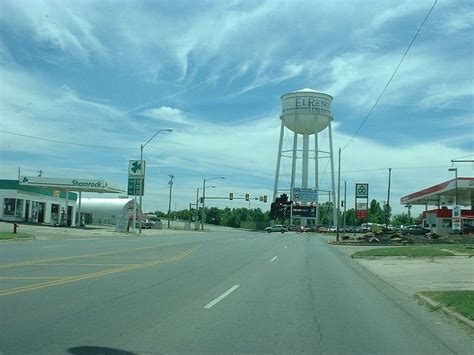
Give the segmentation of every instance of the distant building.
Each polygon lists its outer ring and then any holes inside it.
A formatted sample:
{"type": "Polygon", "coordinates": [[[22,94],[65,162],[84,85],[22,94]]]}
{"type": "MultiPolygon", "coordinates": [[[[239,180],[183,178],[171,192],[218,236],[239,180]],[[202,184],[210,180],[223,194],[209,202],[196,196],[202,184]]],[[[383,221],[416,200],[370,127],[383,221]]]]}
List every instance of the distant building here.
{"type": "MultiPolygon", "coordinates": [[[[93,198],[81,197],[81,211],[86,225],[115,225],[119,227],[119,225],[128,224],[133,216],[134,202],[134,198],[93,198]]],[[[137,216],[141,215],[141,209],[138,203],[136,204],[137,216]]]]}
{"type": "Polygon", "coordinates": [[[417,205],[424,205],[423,219],[422,223],[424,227],[438,234],[443,235],[462,233],[467,234],[474,233],[474,178],[470,177],[459,177],[410,194],[401,198],[400,202],[406,206],[417,205]],[[436,208],[429,209],[429,206],[436,206],[436,208]]]}

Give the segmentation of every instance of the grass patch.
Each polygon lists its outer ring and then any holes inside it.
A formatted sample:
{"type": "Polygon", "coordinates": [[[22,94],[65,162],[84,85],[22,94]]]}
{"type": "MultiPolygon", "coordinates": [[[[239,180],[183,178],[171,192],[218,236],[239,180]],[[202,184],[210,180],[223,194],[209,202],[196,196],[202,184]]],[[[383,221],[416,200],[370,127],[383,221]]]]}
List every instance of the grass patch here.
{"type": "Polygon", "coordinates": [[[474,321],[474,291],[466,290],[460,291],[433,291],[421,292],[422,295],[426,296],[443,305],[461,314],[469,319],[474,321]]]}
{"type": "Polygon", "coordinates": [[[441,246],[411,246],[393,247],[379,248],[361,251],[352,254],[353,259],[354,258],[372,257],[379,256],[396,256],[419,257],[449,256],[455,255],[450,251],[441,249],[447,249],[441,246]]]}
{"type": "Polygon", "coordinates": [[[15,234],[12,232],[10,232],[0,231],[0,240],[19,239],[29,238],[33,238],[34,237],[32,234],[26,233],[18,232],[15,234]]]}
{"type": "Polygon", "coordinates": [[[351,256],[355,258],[369,257],[392,256],[422,257],[448,256],[459,255],[474,255],[474,245],[456,244],[457,245],[449,244],[436,244],[438,245],[420,246],[408,246],[390,247],[378,248],[356,252],[351,256]]]}
{"type": "Polygon", "coordinates": [[[455,253],[465,254],[470,255],[474,255],[474,244],[467,245],[463,244],[457,244],[455,245],[449,244],[447,245],[440,245],[438,246],[442,249],[447,249],[452,251],[455,253]]]}

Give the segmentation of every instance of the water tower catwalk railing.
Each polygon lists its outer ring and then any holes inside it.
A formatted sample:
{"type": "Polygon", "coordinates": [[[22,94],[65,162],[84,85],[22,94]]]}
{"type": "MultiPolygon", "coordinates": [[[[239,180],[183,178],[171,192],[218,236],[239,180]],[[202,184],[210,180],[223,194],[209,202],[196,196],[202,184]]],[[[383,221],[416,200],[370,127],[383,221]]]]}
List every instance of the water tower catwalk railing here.
{"type": "MultiPolygon", "coordinates": [[[[331,110],[332,96],[309,89],[304,89],[283,95],[282,96],[282,113],[280,117],[281,125],[274,186],[274,191],[273,202],[277,197],[279,192],[284,191],[288,191],[288,189],[280,189],[280,170],[282,158],[290,158],[292,162],[290,188],[290,199],[293,200],[293,191],[296,186],[297,160],[301,158],[301,183],[300,187],[305,189],[310,188],[316,191],[314,204],[318,205],[319,201],[319,182],[319,160],[329,158],[330,163],[331,185],[331,191],[333,206],[335,199],[335,184],[332,136],[332,117],[331,110]],[[328,128],[329,142],[329,150],[320,150],[318,133],[328,128]],[[283,150],[283,141],[285,128],[293,132],[293,144],[292,149],[287,149],[283,150]],[[309,187],[309,155],[313,151],[314,167],[314,185],[309,187]],[[314,134],[314,149],[310,149],[310,136],[314,134]],[[302,136],[302,149],[298,149],[298,136],[302,136]]],[[[315,219],[318,224],[318,215],[313,218],[301,218],[301,224],[307,224],[307,219],[315,219]]],[[[335,223],[337,216],[337,210],[334,205],[333,212],[333,223],[335,223]]]]}

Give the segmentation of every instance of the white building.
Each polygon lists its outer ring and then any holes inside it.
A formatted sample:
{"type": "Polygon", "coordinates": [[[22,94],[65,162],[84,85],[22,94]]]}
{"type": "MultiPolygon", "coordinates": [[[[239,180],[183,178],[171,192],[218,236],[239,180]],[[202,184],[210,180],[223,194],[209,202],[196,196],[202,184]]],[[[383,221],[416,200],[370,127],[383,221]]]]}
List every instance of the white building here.
{"type": "MultiPolygon", "coordinates": [[[[98,225],[116,225],[118,229],[122,225],[127,225],[133,216],[133,211],[135,202],[133,198],[93,198],[81,197],[81,210],[84,217],[85,224],[98,225]]],[[[137,217],[142,213],[138,202],[136,205],[137,213],[137,217]]]]}
{"type": "Polygon", "coordinates": [[[0,200],[4,203],[0,212],[0,220],[5,221],[18,222],[41,223],[56,225],[75,225],[75,219],[78,197],[76,193],[61,191],[48,187],[41,187],[24,185],[20,184],[18,180],[0,180],[0,200]]]}

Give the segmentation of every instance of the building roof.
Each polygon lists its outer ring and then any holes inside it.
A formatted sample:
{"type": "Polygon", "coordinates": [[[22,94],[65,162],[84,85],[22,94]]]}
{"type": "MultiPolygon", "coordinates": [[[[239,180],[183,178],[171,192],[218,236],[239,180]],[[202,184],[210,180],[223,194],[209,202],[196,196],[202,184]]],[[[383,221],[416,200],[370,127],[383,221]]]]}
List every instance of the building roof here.
{"type": "Polygon", "coordinates": [[[19,182],[19,184],[23,186],[32,186],[52,188],[56,190],[67,191],[87,192],[108,193],[124,193],[125,191],[105,180],[101,179],[64,178],[39,177],[35,176],[21,176],[19,182]]]}
{"type": "MultiPolygon", "coordinates": [[[[456,198],[456,179],[452,179],[410,194],[403,197],[399,200],[402,204],[421,205],[454,205],[456,198]]],[[[467,206],[471,206],[472,200],[472,195],[474,192],[474,178],[470,177],[457,177],[458,193],[458,205],[467,206]]]]}
{"type": "MultiPolygon", "coordinates": [[[[31,186],[25,185],[21,185],[18,180],[0,180],[0,189],[5,190],[15,190],[32,194],[36,194],[45,196],[54,197],[54,192],[59,190],[54,188],[48,187],[31,186]]],[[[73,192],[69,192],[68,199],[71,201],[77,201],[77,194],[73,192]]],[[[59,191],[59,196],[57,198],[66,199],[66,191],[59,191]]]]}
{"type": "MultiPolygon", "coordinates": [[[[113,214],[118,215],[122,212],[129,210],[133,211],[134,198],[99,198],[81,197],[81,212],[85,213],[100,214],[113,214]]],[[[137,202],[137,207],[138,211],[142,210],[137,202]]]]}

